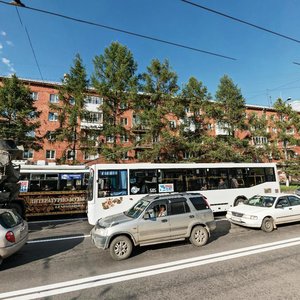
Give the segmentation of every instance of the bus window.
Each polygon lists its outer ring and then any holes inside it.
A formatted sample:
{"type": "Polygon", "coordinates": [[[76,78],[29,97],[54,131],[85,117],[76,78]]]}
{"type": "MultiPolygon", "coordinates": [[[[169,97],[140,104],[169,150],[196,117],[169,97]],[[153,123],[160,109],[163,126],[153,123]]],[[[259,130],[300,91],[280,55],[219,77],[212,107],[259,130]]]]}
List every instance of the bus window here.
{"type": "Polygon", "coordinates": [[[98,174],[98,197],[115,196],[127,195],[128,194],[127,189],[127,171],[125,170],[107,170],[103,171],[99,171],[98,174]]]}
{"type": "Polygon", "coordinates": [[[139,169],[140,170],[130,170],[130,194],[144,194],[157,193],[158,189],[157,188],[157,170],[146,170],[148,169],[143,170],[139,169]]]}
{"type": "Polygon", "coordinates": [[[274,168],[265,168],[266,177],[266,181],[271,182],[269,181],[273,182],[271,181],[276,181],[275,173],[274,172],[274,168]]]}
{"type": "Polygon", "coordinates": [[[245,179],[247,176],[246,168],[230,168],[229,171],[229,188],[244,188],[245,186],[245,179]]]}
{"type": "Polygon", "coordinates": [[[228,169],[218,168],[208,168],[207,171],[208,177],[207,175],[208,181],[207,189],[213,190],[214,189],[227,189],[229,185],[228,182],[228,169]]]}
{"type": "Polygon", "coordinates": [[[187,176],[186,174],[187,182],[187,190],[189,191],[193,191],[206,190],[207,188],[206,169],[187,169],[187,176]]]}
{"type": "Polygon", "coordinates": [[[162,184],[173,184],[174,190],[174,192],[185,192],[187,189],[187,185],[186,181],[187,171],[183,169],[161,169],[159,173],[159,183],[162,184]]]}
{"type": "Polygon", "coordinates": [[[248,182],[249,186],[255,186],[259,184],[263,183],[267,180],[265,180],[265,175],[264,168],[250,168],[249,171],[248,178],[248,182]]]}

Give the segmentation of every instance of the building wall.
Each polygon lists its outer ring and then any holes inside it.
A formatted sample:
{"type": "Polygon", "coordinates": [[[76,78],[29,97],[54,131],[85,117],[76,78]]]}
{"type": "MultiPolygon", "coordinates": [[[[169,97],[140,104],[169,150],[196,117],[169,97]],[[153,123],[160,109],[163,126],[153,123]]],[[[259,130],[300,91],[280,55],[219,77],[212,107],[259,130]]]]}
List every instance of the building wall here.
{"type": "MultiPolygon", "coordinates": [[[[53,131],[59,127],[59,121],[53,121],[49,120],[49,114],[51,110],[49,106],[51,94],[58,94],[58,90],[60,83],[52,82],[32,81],[34,80],[21,79],[25,84],[29,86],[30,90],[37,93],[37,100],[35,101],[35,105],[40,112],[41,110],[40,119],[41,126],[36,133],[39,136],[46,136],[48,131],[53,131]]],[[[54,143],[50,141],[45,137],[43,140],[43,148],[38,151],[34,151],[33,156],[30,160],[33,163],[53,163],[64,155],[64,152],[68,146],[66,142],[56,142],[54,143]],[[46,154],[47,150],[55,150],[55,158],[52,159],[46,158],[46,154]]],[[[250,105],[246,107],[246,114],[249,115],[253,112],[259,116],[266,115],[269,124],[268,125],[269,131],[271,138],[276,139],[276,134],[271,117],[275,112],[272,108],[250,105]]],[[[134,126],[133,121],[133,111],[129,110],[125,110],[122,116],[123,119],[127,119],[127,124],[124,126],[129,130],[134,126]]],[[[133,162],[137,161],[136,156],[136,152],[140,151],[142,148],[148,145],[142,145],[134,150],[129,151],[128,156],[129,157],[122,162],[133,162]]],[[[214,135],[218,134],[218,129],[214,120],[210,120],[211,127],[208,133],[210,135],[214,135]]],[[[84,159],[84,154],[77,150],[76,156],[76,160],[82,163],[86,163],[89,162],[84,159]]],[[[169,121],[175,122],[175,126],[179,126],[179,121],[172,115],[168,116],[169,121]]],[[[300,154],[300,146],[291,146],[288,147],[295,152],[300,154]]],[[[238,135],[241,138],[248,138],[248,132],[239,132],[238,135]]],[[[95,111],[95,105],[90,105],[89,107],[91,111],[95,111]]],[[[124,146],[129,146],[132,144],[128,141],[123,143],[124,146]]],[[[143,133],[137,130],[135,134],[143,133]]],[[[105,137],[102,137],[98,140],[105,139],[105,137]]],[[[97,162],[103,162],[105,161],[97,160],[97,162]]]]}

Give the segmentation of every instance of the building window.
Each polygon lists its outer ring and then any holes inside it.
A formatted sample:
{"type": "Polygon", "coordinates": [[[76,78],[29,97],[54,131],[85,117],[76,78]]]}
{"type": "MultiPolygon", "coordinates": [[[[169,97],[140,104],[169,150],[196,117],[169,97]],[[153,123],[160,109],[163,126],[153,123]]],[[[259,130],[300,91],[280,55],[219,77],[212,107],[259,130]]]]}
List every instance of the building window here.
{"type": "Polygon", "coordinates": [[[190,107],[185,107],[184,109],[185,113],[190,113],[190,107]]]}
{"type": "Polygon", "coordinates": [[[120,109],[124,110],[128,109],[128,104],[123,102],[121,103],[120,104],[120,109]]]}
{"type": "Polygon", "coordinates": [[[268,139],[265,137],[254,137],[253,139],[255,144],[257,145],[261,145],[266,144],[268,143],[268,139]]]}
{"type": "Polygon", "coordinates": [[[169,120],[169,125],[171,129],[175,129],[176,127],[176,121],[175,120],[171,120],[170,122],[169,120]]]}
{"type": "Polygon", "coordinates": [[[90,123],[94,123],[98,124],[103,123],[103,114],[101,113],[91,112],[87,112],[83,119],[82,120],[82,121],[90,123]]]}
{"type": "Polygon", "coordinates": [[[69,102],[71,105],[75,105],[75,99],[74,98],[70,98],[69,101],[69,102]]]}
{"type": "Polygon", "coordinates": [[[122,143],[127,142],[129,142],[129,139],[127,135],[122,135],[121,137],[121,141],[122,143]]]}
{"type": "Polygon", "coordinates": [[[76,159],[76,151],[71,150],[67,150],[66,156],[68,160],[76,159]]]}
{"type": "Polygon", "coordinates": [[[98,158],[99,158],[99,154],[90,154],[86,152],[84,154],[84,159],[87,160],[94,160],[98,158]]]}
{"type": "Polygon", "coordinates": [[[88,96],[86,99],[86,103],[88,104],[92,104],[101,105],[103,104],[103,98],[101,98],[97,96],[88,96]]]}
{"type": "Polygon", "coordinates": [[[112,136],[107,136],[106,139],[107,143],[114,143],[114,137],[112,136]]]}
{"type": "Polygon", "coordinates": [[[46,150],[46,159],[55,159],[55,150],[46,150]]]}
{"type": "Polygon", "coordinates": [[[123,154],[122,152],[122,160],[128,160],[129,156],[128,158],[128,152],[124,152],[123,154]]]}
{"type": "Polygon", "coordinates": [[[121,122],[123,126],[129,125],[128,124],[128,119],[126,118],[121,118],[121,122]]]}
{"type": "Polygon", "coordinates": [[[58,119],[58,113],[56,113],[50,112],[48,116],[48,120],[51,121],[57,121],[58,119]]]}
{"type": "Polygon", "coordinates": [[[32,159],[33,157],[33,150],[29,149],[25,150],[24,150],[23,154],[23,158],[26,159],[32,159]]]}
{"type": "Polygon", "coordinates": [[[38,92],[31,92],[31,97],[34,101],[38,100],[38,92]]]}
{"type": "Polygon", "coordinates": [[[47,139],[50,141],[55,141],[56,137],[56,135],[55,131],[48,131],[46,135],[47,139]]]}
{"type": "Polygon", "coordinates": [[[30,137],[34,138],[35,136],[35,131],[33,130],[31,131],[26,133],[27,138],[28,137],[30,137]]]}
{"type": "Polygon", "coordinates": [[[50,103],[58,103],[59,101],[58,95],[56,94],[50,94],[50,103]]]}

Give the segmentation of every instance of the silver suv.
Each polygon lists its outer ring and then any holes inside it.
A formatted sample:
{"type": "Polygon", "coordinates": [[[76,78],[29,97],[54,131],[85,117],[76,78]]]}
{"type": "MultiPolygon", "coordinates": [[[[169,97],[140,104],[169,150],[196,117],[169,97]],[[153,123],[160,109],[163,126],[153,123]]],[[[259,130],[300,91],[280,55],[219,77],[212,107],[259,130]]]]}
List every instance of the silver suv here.
{"type": "Polygon", "coordinates": [[[91,232],[92,240],[96,247],[103,249],[110,249],[110,253],[113,259],[118,260],[122,260],[128,258],[131,254],[133,247],[138,245],[142,246],[147,245],[182,240],[188,238],[193,245],[198,246],[206,245],[211,231],[215,229],[216,225],[213,214],[204,196],[199,193],[180,193],[178,194],[173,194],[153,196],[146,196],[141,199],[128,211],[101,219],[100,218],[91,232]]]}

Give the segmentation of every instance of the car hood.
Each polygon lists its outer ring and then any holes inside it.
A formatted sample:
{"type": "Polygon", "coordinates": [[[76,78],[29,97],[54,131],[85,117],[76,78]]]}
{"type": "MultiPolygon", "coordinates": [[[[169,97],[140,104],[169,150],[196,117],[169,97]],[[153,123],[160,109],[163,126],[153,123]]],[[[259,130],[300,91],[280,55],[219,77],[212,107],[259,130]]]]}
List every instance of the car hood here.
{"type": "Polygon", "coordinates": [[[228,210],[231,212],[235,212],[243,214],[253,214],[253,215],[262,213],[263,212],[267,211],[271,209],[271,207],[260,207],[243,204],[240,204],[240,205],[233,207],[228,210]]]}
{"type": "Polygon", "coordinates": [[[118,214],[106,217],[102,219],[100,219],[98,223],[100,226],[105,228],[110,227],[114,225],[127,222],[133,220],[133,219],[125,215],[124,213],[119,213],[121,214],[118,214]]]}

